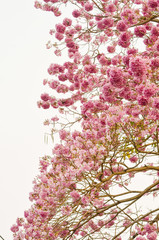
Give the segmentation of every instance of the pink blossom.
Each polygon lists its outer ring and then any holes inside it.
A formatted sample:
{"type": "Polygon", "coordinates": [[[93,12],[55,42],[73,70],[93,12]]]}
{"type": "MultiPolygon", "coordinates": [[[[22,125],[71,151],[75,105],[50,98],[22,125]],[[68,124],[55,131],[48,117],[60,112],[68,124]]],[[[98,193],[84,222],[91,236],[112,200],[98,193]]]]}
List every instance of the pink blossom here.
{"type": "Polygon", "coordinates": [[[159,27],[153,26],[151,30],[151,34],[157,36],[159,36],[159,27]]]}
{"type": "Polygon", "coordinates": [[[97,22],[97,27],[101,30],[103,30],[109,27],[109,28],[113,26],[114,22],[112,18],[105,18],[97,22]]]}
{"type": "Polygon", "coordinates": [[[53,117],[50,119],[54,122],[58,121],[60,119],[56,116],[54,117],[53,117]]]}
{"type": "Polygon", "coordinates": [[[135,57],[137,58],[132,58],[129,65],[132,72],[134,76],[139,77],[143,77],[141,76],[145,75],[146,71],[146,65],[143,59],[139,57],[135,57]]]}
{"type": "Polygon", "coordinates": [[[59,93],[64,93],[68,92],[69,89],[67,85],[61,84],[57,86],[56,91],[59,93]]]}
{"type": "Polygon", "coordinates": [[[148,240],[156,240],[157,238],[157,233],[155,232],[151,232],[151,233],[147,235],[148,240]]]}
{"type": "Polygon", "coordinates": [[[17,220],[16,221],[18,226],[22,226],[24,221],[22,218],[17,218],[17,220]]]}
{"type": "Polygon", "coordinates": [[[116,28],[117,30],[121,32],[126,31],[128,27],[124,21],[123,20],[119,20],[121,21],[118,21],[116,28]]]}
{"type": "Polygon", "coordinates": [[[136,236],[138,237],[134,239],[136,240],[146,240],[146,238],[142,236],[136,236]]]}
{"type": "Polygon", "coordinates": [[[60,139],[63,140],[67,137],[68,133],[64,130],[61,130],[59,131],[60,139]]]}
{"type": "Polygon", "coordinates": [[[159,39],[155,44],[155,48],[158,52],[159,50],[159,39]]]}
{"type": "Polygon", "coordinates": [[[68,18],[65,18],[63,21],[63,25],[67,27],[67,26],[71,26],[72,24],[72,20],[68,18]]]}
{"type": "Polygon", "coordinates": [[[109,78],[110,82],[114,87],[118,88],[122,88],[124,86],[125,82],[122,72],[119,68],[115,68],[115,67],[111,69],[109,74],[109,78]]]}
{"type": "Polygon", "coordinates": [[[78,24],[74,26],[76,27],[74,28],[78,31],[81,31],[82,30],[82,26],[78,24]]]}
{"type": "Polygon", "coordinates": [[[106,57],[103,55],[102,54],[99,58],[99,61],[101,65],[107,65],[107,61],[108,61],[106,57]]]}
{"type": "Polygon", "coordinates": [[[105,99],[107,97],[113,95],[113,90],[110,84],[105,84],[102,89],[102,92],[105,99]]]}
{"type": "Polygon", "coordinates": [[[112,13],[116,11],[116,6],[112,3],[111,3],[107,5],[106,10],[107,12],[111,12],[112,13]]]}
{"type": "Polygon", "coordinates": [[[41,105],[43,109],[48,109],[50,107],[50,103],[47,101],[41,103],[43,104],[41,105]]]}
{"type": "Polygon", "coordinates": [[[134,156],[128,159],[133,163],[136,163],[138,159],[136,156],[134,156]]]}
{"type": "Polygon", "coordinates": [[[48,73],[51,75],[55,75],[55,74],[64,72],[64,67],[63,67],[58,64],[51,64],[49,68],[48,69],[48,73]]]}
{"type": "Polygon", "coordinates": [[[158,7],[158,1],[156,0],[148,0],[148,5],[150,8],[154,8],[158,7]]]}
{"type": "Polygon", "coordinates": [[[134,9],[127,8],[123,8],[123,10],[121,14],[121,19],[127,23],[128,24],[135,24],[137,21],[137,17],[135,11],[134,13],[134,9]]]}
{"type": "Polygon", "coordinates": [[[71,212],[72,208],[68,205],[64,206],[63,206],[61,210],[63,215],[69,215],[71,212]]]}
{"type": "Polygon", "coordinates": [[[55,35],[55,36],[60,42],[64,37],[65,36],[61,33],[58,33],[58,31],[55,35]]]}
{"type": "Polygon", "coordinates": [[[80,197],[79,193],[78,192],[74,190],[74,192],[73,190],[70,194],[74,201],[77,201],[80,197]]]}
{"type": "Polygon", "coordinates": [[[96,65],[90,64],[92,65],[87,65],[84,67],[84,71],[88,73],[96,73],[97,72],[96,65]]]}
{"type": "Polygon", "coordinates": [[[159,109],[159,97],[157,97],[153,99],[153,106],[158,109],[159,109]]]}
{"type": "Polygon", "coordinates": [[[81,16],[81,14],[79,10],[74,10],[72,13],[73,17],[77,18],[81,16]]]}
{"type": "Polygon", "coordinates": [[[41,4],[37,1],[35,1],[34,6],[34,7],[38,9],[42,8],[42,4],[41,4]]]}
{"type": "Polygon", "coordinates": [[[50,97],[47,93],[43,93],[42,95],[41,93],[41,98],[43,101],[47,101],[51,98],[50,97]]]}
{"type": "Polygon", "coordinates": [[[115,46],[109,46],[108,45],[107,50],[109,53],[114,53],[115,51],[115,46]]]}
{"type": "Polygon", "coordinates": [[[153,84],[149,86],[146,86],[143,90],[143,95],[147,98],[153,97],[152,96],[155,94],[156,90],[154,85],[153,87],[153,84]]]}
{"type": "Polygon", "coordinates": [[[134,48],[130,49],[128,49],[127,52],[128,55],[132,55],[130,54],[135,55],[138,51],[138,50],[134,48]]]}
{"type": "Polygon", "coordinates": [[[87,205],[89,204],[89,198],[85,196],[82,196],[81,200],[82,204],[87,205]]]}
{"type": "Polygon", "coordinates": [[[66,27],[62,24],[56,24],[55,27],[57,32],[60,33],[64,34],[66,27]]]}
{"type": "Polygon", "coordinates": [[[93,3],[87,2],[86,2],[84,6],[84,7],[86,11],[90,11],[93,10],[93,3]]]}
{"type": "Polygon", "coordinates": [[[85,231],[81,231],[80,235],[83,237],[87,235],[87,232],[85,231]]]}
{"type": "Polygon", "coordinates": [[[66,74],[60,74],[58,77],[59,80],[64,82],[65,80],[66,82],[67,78],[66,74]]]}
{"type": "Polygon", "coordinates": [[[11,225],[13,226],[9,229],[13,232],[14,232],[14,233],[19,231],[19,227],[18,226],[14,224],[15,225],[11,225]]]}
{"type": "Polygon", "coordinates": [[[142,96],[138,97],[137,101],[138,99],[138,104],[142,106],[146,106],[148,104],[148,100],[142,96]]]}
{"type": "Polygon", "coordinates": [[[157,57],[151,60],[151,67],[154,68],[158,68],[159,66],[159,57],[157,57]]]}
{"type": "Polygon", "coordinates": [[[131,32],[123,32],[125,33],[121,33],[119,37],[118,44],[120,46],[124,48],[126,48],[130,45],[130,41],[132,34],[131,36],[131,32]]]}
{"type": "Polygon", "coordinates": [[[146,34],[146,30],[145,26],[137,26],[136,28],[135,26],[134,33],[137,37],[142,37],[146,34]]]}
{"type": "Polygon", "coordinates": [[[39,210],[39,213],[42,218],[46,218],[48,216],[49,212],[47,211],[39,210]]]}
{"type": "Polygon", "coordinates": [[[56,89],[59,84],[60,84],[59,81],[54,80],[54,81],[49,82],[49,86],[53,89],[56,89]]]}

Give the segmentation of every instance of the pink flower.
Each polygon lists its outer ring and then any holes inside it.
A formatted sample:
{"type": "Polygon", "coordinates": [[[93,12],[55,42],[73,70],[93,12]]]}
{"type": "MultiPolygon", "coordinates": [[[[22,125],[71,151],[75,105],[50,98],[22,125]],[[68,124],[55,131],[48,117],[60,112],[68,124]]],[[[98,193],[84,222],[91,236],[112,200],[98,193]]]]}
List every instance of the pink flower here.
{"type": "Polygon", "coordinates": [[[124,86],[125,82],[122,72],[120,69],[114,67],[114,68],[111,69],[109,73],[109,78],[110,82],[114,87],[118,88],[122,88],[124,86]]]}
{"type": "Polygon", "coordinates": [[[107,65],[107,61],[108,61],[106,57],[103,55],[102,54],[99,58],[99,61],[101,65],[107,65]]]}
{"type": "Polygon", "coordinates": [[[81,17],[81,14],[79,10],[74,10],[72,13],[73,17],[78,18],[80,15],[81,17]]]}
{"type": "Polygon", "coordinates": [[[107,5],[106,10],[107,12],[111,12],[112,13],[116,11],[116,6],[112,3],[111,3],[107,5]]]}
{"type": "Polygon", "coordinates": [[[10,228],[11,231],[15,233],[15,232],[19,231],[19,227],[15,224],[11,226],[13,227],[10,228]]]}
{"type": "Polygon", "coordinates": [[[108,45],[107,50],[109,53],[114,53],[115,51],[115,46],[109,46],[108,45]]]}
{"type": "Polygon", "coordinates": [[[128,55],[132,55],[130,54],[135,55],[138,51],[138,50],[134,48],[130,49],[128,49],[127,52],[128,55]]]}
{"type": "Polygon", "coordinates": [[[59,85],[58,86],[56,89],[57,92],[60,93],[64,93],[68,92],[69,89],[67,85],[61,84],[59,85]]]}
{"type": "Polygon", "coordinates": [[[86,236],[87,232],[85,231],[81,231],[80,235],[83,237],[86,236]]]}
{"type": "Polygon", "coordinates": [[[130,32],[123,32],[125,33],[121,33],[119,37],[118,44],[120,46],[124,48],[126,48],[130,45],[130,41],[131,37],[132,36],[130,32]]]}
{"type": "Polygon", "coordinates": [[[159,66],[159,57],[157,57],[151,60],[151,67],[154,68],[158,68],[159,66]]]}
{"type": "Polygon", "coordinates": [[[155,97],[157,98],[154,98],[153,102],[153,106],[158,109],[159,109],[159,97],[155,97]]]}
{"type": "Polygon", "coordinates": [[[137,26],[136,28],[135,26],[134,33],[137,37],[142,37],[146,34],[146,30],[145,26],[137,26]]]}
{"type": "Polygon", "coordinates": [[[107,28],[111,28],[114,24],[114,22],[112,18],[105,18],[97,22],[97,27],[101,30],[103,30],[107,28]]]}
{"type": "Polygon", "coordinates": [[[17,218],[17,220],[16,221],[18,226],[22,226],[22,223],[25,221],[21,218],[17,218]]]}
{"type": "Polygon", "coordinates": [[[149,98],[154,95],[156,91],[155,86],[153,86],[153,84],[149,86],[148,86],[143,89],[143,95],[147,98],[149,98]]]}
{"type": "Polygon", "coordinates": [[[123,8],[123,10],[121,14],[121,19],[127,23],[128,24],[133,24],[137,22],[137,17],[135,11],[134,13],[134,9],[127,8],[123,8]]]}
{"type": "Polygon", "coordinates": [[[72,208],[68,205],[64,206],[63,206],[61,210],[63,215],[69,215],[71,212],[72,208]]]}
{"type": "Polygon", "coordinates": [[[77,201],[80,197],[79,193],[77,191],[73,190],[70,194],[74,201],[77,201]]]}
{"type": "Polygon", "coordinates": [[[51,81],[49,84],[50,88],[55,89],[56,89],[59,84],[60,84],[59,81],[53,80],[55,81],[51,81]]]}
{"type": "Polygon", "coordinates": [[[154,26],[153,28],[152,26],[151,33],[152,35],[159,36],[159,27],[154,26]]]}
{"type": "Polygon", "coordinates": [[[62,24],[56,24],[55,27],[57,32],[60,33],[64,34],[66,27],[62,24]]]}
{"type": "Polygon", "coordinates": [[[128,159],[133,163],[136,163],[138,159],[136,156],[134,156],[128,159]]]}
{"type": "Polygon", "coordinates": [[[142,96],[140,97],[138,97],[137,101],[138,99],[138,104],[142,106],[146,106],[148,104],[148,100],[142,96]]]}
{"type": "Polygon", "coordinates": [[[103,87],[102,91],[103,95],[104,98],[109,96],[113,95],[113,91],[111,85],[109,84],[105,84],[103,87]]]}
{"type": "Polygon", "coordinates": [[[148,5],[150,8],[154,8],[158,7],[158,3],[157,0],[148,0],[148,5]]]}
{"type": "Polygon", "coordinates": [[[124,21],[123,20],[119,20],[121,21],[118,21],[116,28],[117,30],[121,32],[126,31],[128,27],[124,21]]]}
{"type": "Polygon", "coordinates": [[[38,9],[42,8],[42,4],[41,4],[37,1],[35,1],[34,7],[38,9]]]}
{"type": "Polygon", "coordinates": [[[68,18],[65,18],[63,21],[63,25],[67,27],[67,26],[71,26],[72,24],[72,20],[68,18]]]}
{"type": "Polygon", "coordinates": [[[50,119],[54,122],[59,120],[60,119],[56,116],[54,117],[53,117],[50,119]]]}
{"type": "Polygon", "coordinates": [[[42,108],[44,109],[48,109],[50,107],[50,103],[48,102],[42,102],[42,108]]]}
{"type": "Polygon", "coordinates": [[[145,75],[146,71],[146,65],[143,59],[139,57],[135,57],[137,58],[132,58],[129,65],[132,72],[135,77],[143,77],[141,76],[145,75]]]}
{"type": "Polygon", "coordinates": [[[42,218],[46,218],[48,216],[49,212],[47,211],[39,210],[39,213],[42,218]]]}
{"type": "Polygon", "coordinates": [[[135,238],[135,240],[146,240],[145,237],[141,236],[137,236],[139,237],[135,238]]]}
{"type": "Polygon", "coordinates": [[[62,74],[58,76],[58,79],[61,81],[66,81],[67,79],[67,78],[66,74],[62,74]]]}
{"type": "Polygon", "coordinates": [[[159,50],[159,39],[155,44],[155,48],[158,52],[159,50]]]}
{"type": "Polygon", "coordinates": [[[81,200],[82,204],[87,205],[89,204],[89,198],[85,196],[82,196],[81,200]]]}
{"type": "Polygon", "coordinates": [[[90,11],[93,10],[93,4],[89,2],[86,2],[85,6],[84,4],[84,7],[86,11],[90,11]]]}
{"type": "Polygon", "coordinates": [[[87,73],[96,73],[97,72],[96,65],[90,64],[92,65],[87,65],[84,67],[84,71],[87,73]]]}
{"type": "Polygon", "coordinates": [[[61,130],[59,131],[60,139],[63,140],[67,137],[68,133],[64,130],[61,130]]]}
{"type": "Polygon", "coordinates": [[[147,235],[148,240],[156,240],[157,238],[157,233],[155,232],[151,232],[151,233],[147,235]]]}
{"type": "Polygon", "coordinates": [[[47,93],[43,93],[42,95],[41,93],[41,98],[43,101],[47,101],[51,98],[50,97],[47,93]]]}
{"type": "Polygon", "coordinates": [[[55,35],[55,36],[60,42],[64,37],[65,36],[61,33],[58,33],[58,31],[55,35]]]}

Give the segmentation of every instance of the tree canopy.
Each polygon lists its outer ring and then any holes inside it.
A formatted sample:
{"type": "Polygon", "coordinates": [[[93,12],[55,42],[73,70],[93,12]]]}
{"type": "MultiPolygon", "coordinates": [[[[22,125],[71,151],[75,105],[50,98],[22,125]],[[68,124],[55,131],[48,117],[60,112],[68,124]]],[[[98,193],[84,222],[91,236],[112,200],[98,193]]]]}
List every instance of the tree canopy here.
{"type": "Polygon", "coordinates": [[[59,63],[51,63],[48,69],[49,79],[44,79],[43,84],[49,88],[48,93],[43,93],[38,104],[39,108],[48,109],[53,113],[52,118],[43,123],[50,126],[50,136],[59,133],[59,142],[53,145],[52,156],[43,156],[40,161],[40,169],[39,174],[33,183],[33,190],[29,196],[32,205],[30,209],[24,212],[24,218],[18,218],[16,223],[11,228],[15,240],[25,239],[30,240],[81,239],[134,240],[156,240],[159,236],[158,226],[159,216],[159,207],[152,203],[158,198],[159,186],[159,40],[159,0],[46,0],[42,2],[35,1],[35,8],[54,13],[53,21],[57,16],[55,28],[50,30],[51,39],[47,44],[47,48],[53,50],[55,55],[59,57],[59,63]],[[145,206],[147,201],[149,206],[145,206]]]}

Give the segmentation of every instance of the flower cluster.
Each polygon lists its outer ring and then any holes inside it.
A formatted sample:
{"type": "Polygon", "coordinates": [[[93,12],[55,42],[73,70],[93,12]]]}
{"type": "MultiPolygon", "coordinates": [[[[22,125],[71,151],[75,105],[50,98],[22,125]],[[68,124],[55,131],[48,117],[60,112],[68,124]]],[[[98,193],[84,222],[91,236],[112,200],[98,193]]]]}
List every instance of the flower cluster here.
{"type": "Polygon", "coordinates": [[[45,0],[41,2],[35,0],[35,7],[46,11],[53,12],[56,17],[61,16],[50,33],[51,39],[47,45],[47,49],[53,47],[55,55],[60,58],[64,53],[66,58],[61,58],[58,63],[51,63],[48,69],[49,80],[44,79],[43,84],[49,87],[51,93],[43,92],[37,105],[44,109],[53,108],[54,114],[50,120],[46,120],[44,124],[51,128],[51,137],[54,132],[59,132],[59,139],[53,147],[51,156],[45,156],[40,159],[40,172],[33,184],[33,190],[28,197],[33,203],[29,210],[24,212],[24,218],[18,218],[16,223],[11,228],[15,240],[68,239],[112,239],[121,240],[131,238],[138,240],[157,240],[159,233],[157,228],[158,218],[158,209],[153,204],[147,208],[144,201],[147,195],[157,197],[159,188],[159,169],[158,164],[159,140],[159,20],[159,0],[106,1],[78,0],[45,0]],[[140,185],[145,181],[138,182],[135,188],[133,188],[139,172],[141,176],[149,178],[144,185],[140,185]],[[141,199],[143,211],[135,213],[136,205],[139,210],[141,199]],[[70,11],[69,15],[65,16],[64,9],[70,11]],[[151,156],[155,156],[151,161],[151,156]]]}

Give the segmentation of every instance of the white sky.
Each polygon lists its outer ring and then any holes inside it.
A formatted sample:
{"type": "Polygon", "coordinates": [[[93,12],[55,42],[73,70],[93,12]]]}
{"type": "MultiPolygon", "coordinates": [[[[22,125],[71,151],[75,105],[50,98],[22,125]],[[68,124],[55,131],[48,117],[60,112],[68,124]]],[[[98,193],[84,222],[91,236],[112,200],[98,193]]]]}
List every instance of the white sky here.
{"type": "Polygon", "coordinates": [[[41,11],[34,8],[34,0],[15,0],[13,1],[1,1],[0,16],[0,106],[0,234],[5,240],[9,240],[13,239],[10,229],[11,225],[15,223],[17,217],[22,217],[24,210],[31,206],[28,197],[29,193],[32,189],[32,182],[38,171],[39,161],[39,157],[51,152],[51,148],[44,143],[44,134],[47,129],[43,126],[43,122],[48,116],[48,112],[38,108],[36,104],[40,97],[41,93],[47,91],[42,84],[43,79],[48,76],[47,69],[51,62],[56,62],[51,50],[47,50],[45,46],[50,37],[49,31],[53,26],[56,20],[53,14],[41,11]]]}

